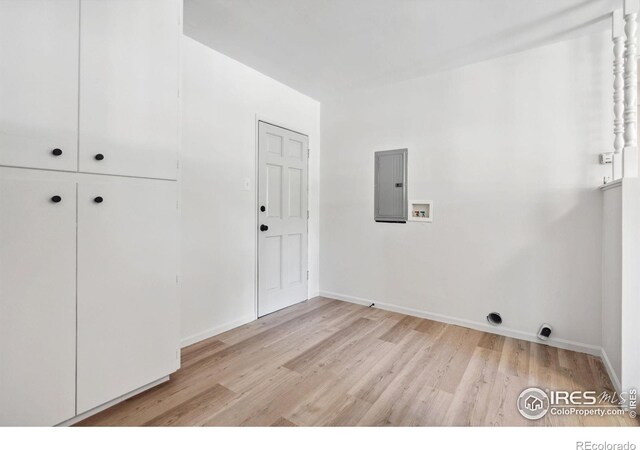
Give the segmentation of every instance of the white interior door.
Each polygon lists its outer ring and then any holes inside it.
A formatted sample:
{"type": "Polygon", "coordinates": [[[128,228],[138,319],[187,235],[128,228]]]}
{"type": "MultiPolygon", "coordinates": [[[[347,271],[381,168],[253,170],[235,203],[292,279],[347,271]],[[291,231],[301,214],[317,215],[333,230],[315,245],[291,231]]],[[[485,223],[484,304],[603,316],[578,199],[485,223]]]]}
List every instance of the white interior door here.
{"type": "Polygon", "coordinates": [[[258,316],[262,316],[307,299],[307,250],[308,216],[307,208],[308,198],[308,137],[298,133],[263,122],[259,122],[259,146],[258,215],[258,316]]]}
{"type": "Polygon", "coordinates": [[[10,166],[77,171],[78,102],[79,0],[0,0],[0,164],[10,166]]]}
{"type": "Polygon", "coordinates": [[[0,426],[52,426],[75,416],[75,343],[76,321],[75,277],[76,259],[76,182],[49,179],[43,172],[38,178],[24,179],[2,175],[0,182],[0,426]]]}
{"type": "Polygon", "coordinates": [[[102,180],[96,177],[95,181],[80,181],[78,188],[78,258],[77,405],[79,414],[170,374],[179,367],[179,308],[176,290],[177,258],[177,182],[128,178],[102,180]]]}
{"type": "Polygon", "coordinates": [[[181,33],[180,18],[181,0],[81,0],[80,91],[80,146],[79,165],[82,172],[136,176],[153,178],[176,179],[177,163],[179,112],[179,48],[181,33]]]}

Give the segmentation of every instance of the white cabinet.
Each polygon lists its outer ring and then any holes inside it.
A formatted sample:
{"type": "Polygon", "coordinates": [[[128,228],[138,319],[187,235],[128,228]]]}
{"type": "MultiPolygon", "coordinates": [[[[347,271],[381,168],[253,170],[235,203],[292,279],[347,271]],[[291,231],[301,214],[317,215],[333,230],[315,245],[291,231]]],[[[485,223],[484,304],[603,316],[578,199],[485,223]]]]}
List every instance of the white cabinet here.
{"type": "Polygon", "coordinates": [[[177,182],[170,181],[9,168],[0,168],[0,425],[55,425],[171,374],[179,368],[179,306],[176,294],[177,255],[177,182]]]}
{"type": "Polygon", "coordinates": [[[79,414],[174,372],[179,367],[179,308],[176,297],[177,251],[177,223],[176,182],[122,178],[100,177],[99,181],[79,182],[78,197],[78,378],[77,390],[79,414]]]}
{"type": "Polygon", "coordinates": [[[178,127],[179,50],[181,1],[173,0],[81,0],[80,93],[80,148],[79,165],[82,172],[135,176],[168,179],[175,179],[177,171],[178,127]]]}
{"type": "Polygon", "coordinates": [[[179,141],[179,48],[181,32],[181,0],[1,0],[0,5],[0,165],[167,179],[176,179],[179,141]]]}
{"type": "Polygon", "coordinates": [[[1,0],[0,5],[0,165],[76,171],[77,167],[78,118],[78,57],[79,35],[79,0],[1,0]]]}
{"type": "Polygon", "coordinates": [[[176,180],[179,142],[179,52],[182,0],[0,0],[0,261],[0,425],[54,425],[127,394],[174,372],[179,366],[179,307],[176,297],[177,249],[177,193],[176,180]]]}
{"type": "Polygon", "coordinates": [[[0,425],[54,425],[75,416],[75,366],[76,300],[75,296],[76,196],[76,182],[50,179],[42,172],[30,178],[0,174],[0,277],[0,425]]]}

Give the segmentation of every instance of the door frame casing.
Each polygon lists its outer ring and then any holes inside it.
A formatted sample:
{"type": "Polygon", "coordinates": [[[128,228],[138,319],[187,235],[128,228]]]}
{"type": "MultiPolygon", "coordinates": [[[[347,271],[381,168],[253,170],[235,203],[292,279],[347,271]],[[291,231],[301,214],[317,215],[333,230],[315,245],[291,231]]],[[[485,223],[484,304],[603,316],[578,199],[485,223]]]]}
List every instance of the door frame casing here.
{"type": "MultiPolygon", "coordinates": [[[[308,143],[310,139],[310,134],[305,131],[300,131],[277,120],[273,120],[267,116],[256,113],[255,118],[254,130],[255,136],[255,163],[254,212],[254,226],[255,234],[254,249],[255,247],[254,256],[255,261],[254,268],[254,320],[258,320],[259,288],[259,261],[260,256],[259,249],[259,231],[258,227],[260,218],[259,213],[260,202],[259,193],[260,184],[259,147],[259,126],[260,122],[287,130],[307,137],[308,143]]],[[[307,263],[307,272],[309,267],[309,214],[307,217],[306,249],[307,263]]],[[[308,155],[307,162],[307,211],[310,211],[309,196],[309,165],[310,155],[308,155]]],[[[308,300],[309,294],[309,284],[307,278],[307,291],[306,295],[308,300]]]]}

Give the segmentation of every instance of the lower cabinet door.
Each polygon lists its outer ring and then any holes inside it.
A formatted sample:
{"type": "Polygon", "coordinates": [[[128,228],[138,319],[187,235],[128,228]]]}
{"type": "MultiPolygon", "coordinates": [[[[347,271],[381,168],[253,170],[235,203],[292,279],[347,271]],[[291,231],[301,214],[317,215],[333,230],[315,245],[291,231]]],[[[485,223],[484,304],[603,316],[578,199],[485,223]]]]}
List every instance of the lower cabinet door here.
{"type": "Polygon", "coordinates": [[[155,180],[110,177],[109,182],[91,181],[80,181],[78,187],[78,272],[77,284],[78,306],[77,355],[77,413],[81,414],[174,372],[179,367],[179,310],[176,295],[177,251],[177,195],[176,182],[155,180]]]}
{"type": "Polygon", "coordinates": [[[13,178],[0,173],[0,426],[51,426],[75,416],[75,367],[76,301],[75,295],[76,245],[76,181],[59,181],[35,177],[29,179],[13,178]]]}

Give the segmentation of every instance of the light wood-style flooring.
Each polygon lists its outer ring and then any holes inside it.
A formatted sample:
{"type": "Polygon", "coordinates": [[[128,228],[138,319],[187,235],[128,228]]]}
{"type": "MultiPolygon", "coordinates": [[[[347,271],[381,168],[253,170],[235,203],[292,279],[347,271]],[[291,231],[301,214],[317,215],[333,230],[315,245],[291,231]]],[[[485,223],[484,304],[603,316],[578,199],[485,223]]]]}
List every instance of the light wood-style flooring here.
{"type": "Polygon", "coordinates": [[[529,421],[519,415],[515,401],[524,388],[532,386],[554,389],[614,390],[603,365],[596,357],[428,320],[324,298],[315,298],[183,349],[181,369],[167,382],[110,408],[81,422],[81,426],[427,426],[454,425],[508,426],[573,425],[638,425],[628,415],[598,418],[573,416],[549,416],[537,421],[529,421]]]}

